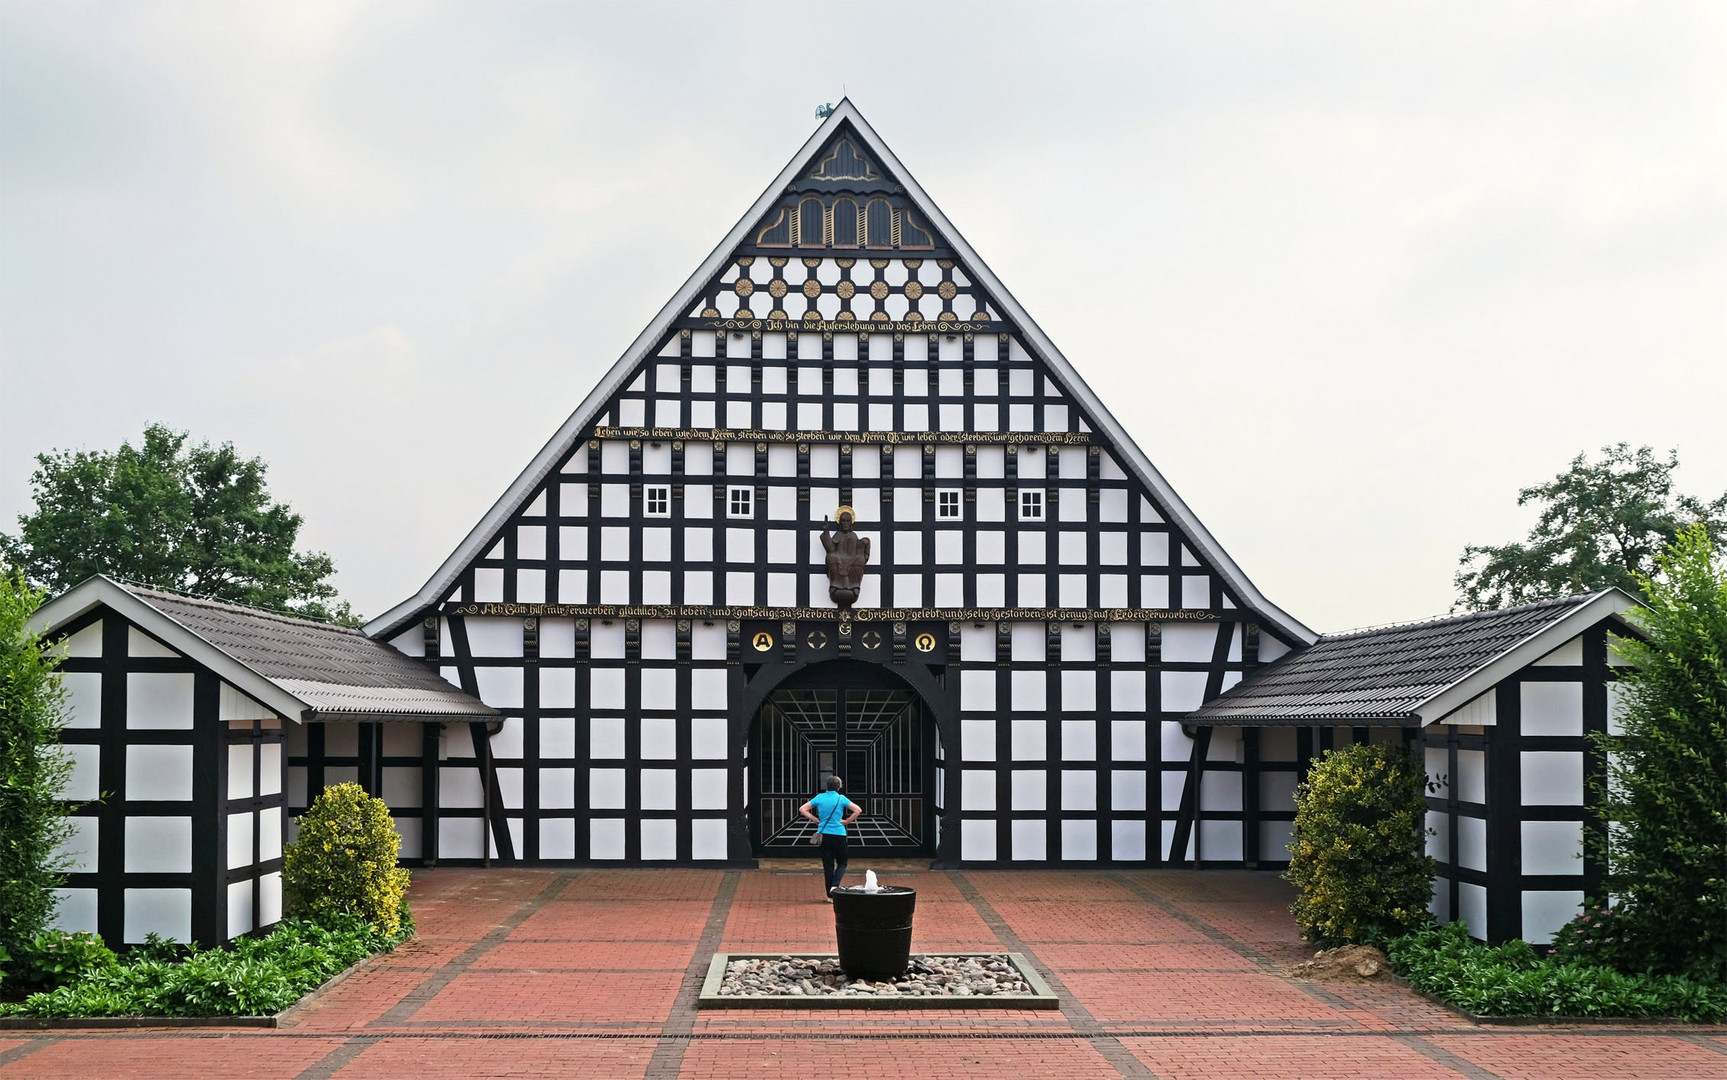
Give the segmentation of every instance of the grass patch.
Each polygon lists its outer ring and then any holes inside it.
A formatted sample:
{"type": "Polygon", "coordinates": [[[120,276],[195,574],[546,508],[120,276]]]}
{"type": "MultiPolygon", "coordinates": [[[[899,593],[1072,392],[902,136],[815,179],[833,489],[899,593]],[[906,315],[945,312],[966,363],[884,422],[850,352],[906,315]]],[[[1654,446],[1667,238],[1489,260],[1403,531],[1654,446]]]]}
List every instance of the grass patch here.
{"type": "Polygon", "coordinates": [[[1716,1022],[1727,1018],[1727,985],[1674,975],[1626,974],[1609,967],[1539,956],[1522,940],[1492,947],[1472,940],[1460,921],[1445,926],[1422,928],[1388,942],[1386,951],[1395,971],[1419,990],[1478,1016],[1533,1016],[1659,1018],[1716,1022]]]}
{"type": "Polygon", "coordinates": [[[0,1004],[0,1015],[42,1018],[247,1016],[278,1013],[351,965],[376,953],[389,951],[412,934],[413,924],[403,903],[401,924],[393,934],[383,934],[363,919],[345,914],[286,920],[265,936],[235,940],[224,947],[201,950],[155,940],[113,961],[86,971],[64,985],[32,994],[17,1002],[0,1004]]]}

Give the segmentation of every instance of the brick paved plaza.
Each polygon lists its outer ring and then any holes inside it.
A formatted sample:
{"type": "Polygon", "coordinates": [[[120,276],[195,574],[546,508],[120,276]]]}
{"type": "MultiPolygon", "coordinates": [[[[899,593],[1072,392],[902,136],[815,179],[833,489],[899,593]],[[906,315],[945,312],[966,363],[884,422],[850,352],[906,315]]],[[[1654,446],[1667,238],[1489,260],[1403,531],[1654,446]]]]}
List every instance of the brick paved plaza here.
{"type": "Polygon", "coordinates": [[[1030,955],[1062,996],[1062,1011],[695,1011],[693,1003],[712,952],[832,951],[832,917],[814,873],[780,871],[446,869],[420,873],[412,891],[420,936],[397,952],[370,962],[273,1029],[0,1032],[0,1078],[257,1077],[432,1080],[479,1077],[943,1077],[963,1075],[1062,1077],[1687,1077],[1727,1076],[1727,1028],[1526,1028],[1477,1026],[1396,986],[1298,983],[1280,977],[1279,967],[1305,954],[1287,912],[1288,888],[1269,872],[891,872],[883,880],[918,888],[917,950],[1014,950],[1030,955]]]}

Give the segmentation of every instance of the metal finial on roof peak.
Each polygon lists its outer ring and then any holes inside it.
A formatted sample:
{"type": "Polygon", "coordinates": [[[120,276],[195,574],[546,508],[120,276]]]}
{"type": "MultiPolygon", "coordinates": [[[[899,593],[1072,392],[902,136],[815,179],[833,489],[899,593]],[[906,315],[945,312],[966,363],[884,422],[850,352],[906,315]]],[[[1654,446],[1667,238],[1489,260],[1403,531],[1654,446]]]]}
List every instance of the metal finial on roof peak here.
{"type": "Polygon", "coordinates": [[[815,110],[815,117],[824,121],[836,111],[836,107],[831,101],[817,106],[815,110]]]}

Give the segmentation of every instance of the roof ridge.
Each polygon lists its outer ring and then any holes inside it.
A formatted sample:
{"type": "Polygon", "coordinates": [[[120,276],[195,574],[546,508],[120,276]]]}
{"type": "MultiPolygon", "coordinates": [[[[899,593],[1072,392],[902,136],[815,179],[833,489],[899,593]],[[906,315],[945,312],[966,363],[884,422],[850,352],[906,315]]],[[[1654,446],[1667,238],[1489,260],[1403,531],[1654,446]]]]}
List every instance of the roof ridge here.
{"type": "Polygon", "coordinates": [[[1436,616],[1430,618],[1365,626],[1321,635],[1320,641],[1342,640],[1392,630],[1435,626],[1448,623],[1463,623],[1523,612],[1531,612],[1551,607],[1578,605],[1605,590],[1595,592],[1571,594],[1509,607],[1467,612],[1461,614],[1436,616]]]}
{"type": "Polygon", "coordinates": [[[110,575],[110,579],[127,590],[136,594],[164,597],[200,606],[227,610],[290,624],[297,624],[344,634],[366,636],[362,630],[304,616],[299,616],[283,611],[250,604],[153,586],[110,575]]]}

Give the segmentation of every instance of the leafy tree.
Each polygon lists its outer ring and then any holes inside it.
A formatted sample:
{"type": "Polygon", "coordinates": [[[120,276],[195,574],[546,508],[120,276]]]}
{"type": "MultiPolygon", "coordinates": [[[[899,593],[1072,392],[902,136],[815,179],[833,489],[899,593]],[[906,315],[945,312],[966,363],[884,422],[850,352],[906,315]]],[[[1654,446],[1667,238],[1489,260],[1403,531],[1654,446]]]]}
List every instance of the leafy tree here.
{"type": "Polygon", "coordinates": [[[1633,666],[1619,680],[1621,734],[1598,736],[1597,743],[1610,763],[1600,805],[1610,825],[1608,891],[1618,903],[1618,918],[1645,970],[1727,980],[1727,571],[1704,525],[1688,527],[1656,562],[1659,574],[1639,578],[1649,608],[1635,615],[1646,640],[1625,640],[1618,650],[1633,666]]]}
{"type": "Polygon", "coordinates": [[[117,451],[59,451],[39,455],[31,483],[36,512],[20,516],[17,537],[0,535],[0,554],[27,571],[34,581],[56,592],[103,572],[145,585],[353,624],[358,622],[346,603],[334,603],[333,563],[325,553],[294,550],[302,518],[271,498],[265,482],[266,465],[261,458],[243,458],[230,443],[188,445],[189,435],[158,424],[147,427],[140,447],[125,441],[117,451]]]}
{"type": "Polygon", "coordinates": [[[1709,503],[1673,492],[1673,471],[1679,466],[1676,451],[1661,461],[1647,445],[1634,451],[1624,443],[1603,448],[1601,461],[1592,462],[1582,453],[1551,481],[1520,490],[1518,505],[1538,504],[1543,509],[1526,543],[1466,546],[1454,582],[1461,594],[1453,609],[1488,610],[1615,586],[1634,592],[1639,578],[1654,574],[1656,556],[1691,522],[1702,521],[1718,545],[1727,534],[1727,493],[1709,503]]]}
{"type": "Polygon", "coordinates": [[[71,760],[59,746],[64,694],[57,668],[60,660],[28,628],[28,622],[40,604],[44,594],[28,586],[20,573],[0,574],[0,970],[22,955],[53,916],[65,861],[58,848],[71,829],[60,796],[71,768],[71,760]]]}
{"type": "Polygon", "coordinates": [[[1291,909],[1304,938],[1325,947],[1351,943],[1378,943],[1428,922],[1435,862],[1425,851],[1426,774],[1415,752],[1399,744],[1357,744],[1321,755],[1297,787],[1294,838],[1290,844],[1291,862],[1284,876],[1298,887],[1298,896],[1291,909]]]}

